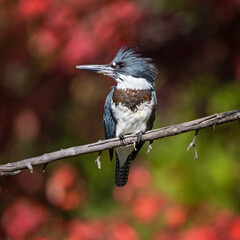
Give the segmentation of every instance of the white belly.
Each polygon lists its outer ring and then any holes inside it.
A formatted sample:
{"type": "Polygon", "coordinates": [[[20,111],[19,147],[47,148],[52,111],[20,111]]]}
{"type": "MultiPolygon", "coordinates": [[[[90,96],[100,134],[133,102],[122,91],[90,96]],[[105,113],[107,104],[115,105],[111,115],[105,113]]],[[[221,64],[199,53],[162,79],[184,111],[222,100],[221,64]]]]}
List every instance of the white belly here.
{"type": "Polygon", "coordinates": [[[147,123],[152,113],[152,111],[154,103],[153,99],[149,102],[145,102],[138,106],[136,110],[134,111],[121,104],[116,105],[112,102],[111,106],[113,115],[116,121],[116,136],[118,136],[121,134],[127,134],[132,133],[145,132],[147,127],[147,123]]]}
{"type": "MultiPolygon", "coordinates": [[[[139,105],[137,109],[134,111],[121,104],[115,105],[112,101],[112,112],[114,117],[116,121],[116,136],[119,136],[121,134],[127,134],[132,133],[145,132],[147,127],[147,123],[152,113],[154,102],[152,98],[151,102],[146,102],[139,105]]],[[[125,147],[120,147],[116,148],[116,150],[118,157],[120,161],[120,166],[124,166],[123,165],[127,158],[132,152],[134,149],[132,145],[125,147]]]]}

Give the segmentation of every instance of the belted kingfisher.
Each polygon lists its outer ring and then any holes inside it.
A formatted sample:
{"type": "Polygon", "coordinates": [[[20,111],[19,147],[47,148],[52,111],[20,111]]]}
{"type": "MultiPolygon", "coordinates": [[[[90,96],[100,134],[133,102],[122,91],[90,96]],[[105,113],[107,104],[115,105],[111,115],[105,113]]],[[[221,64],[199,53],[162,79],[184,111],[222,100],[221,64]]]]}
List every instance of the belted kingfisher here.
{"type": "MultiPolygon", "coordinates": [[[[155,85],[155,80],[158,71],[150,58],[143,57],[137,52],[135,47],[128,48],[124,45],[117,53],[115,57],[109,65],[82,65],[76,66],[76,68],[87,71],[100,73],[108,76],[112,78],[116,81],[117,85],[112,88],[106,99],[104,107],[104,114],[103,118],[104,122],[105,135],[106,139],[117,137],[124,139],[125,134],[138,134],[138,140],[135,145],[120,147],[116,147],[116,167],[115,182],[118,187],[122,187],[127,183],[130,165],[131,161],[133,161],[143,145],[141,138],[141,134],[148,130],[152,129],[155,117],[157,101],[156,94],[154,89],[155,85]]],[[[113,154],[113,149],[109,149],[111,161],[112,160],[113,154]]]]}

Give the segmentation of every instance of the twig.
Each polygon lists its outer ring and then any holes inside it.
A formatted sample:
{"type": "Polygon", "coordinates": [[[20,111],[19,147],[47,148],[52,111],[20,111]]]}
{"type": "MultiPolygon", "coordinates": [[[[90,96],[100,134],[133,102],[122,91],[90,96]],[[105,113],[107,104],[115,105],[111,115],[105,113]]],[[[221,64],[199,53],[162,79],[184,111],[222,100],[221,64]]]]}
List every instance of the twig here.
{"type": "MultiPolygon", "coordinates": [[[[125,146],[137,141],[137,135],[124,135],[124,141],[118,138],[110,139],[93,143],[61,150],[45,154],[41,156],[30,158],[15,162],[0,165],[0,176],[15,175],[19,173],[23,169],[29,168],[29,166],[33,167],[46,164],[60,159],[67,158],[84,154],[96,152],[101,152],[107,149],[111,149],[116,147],[125,146]]],[[[150,141],[180,134],[191,131],[201,130],[200,129],[225,123],[238,120],[240,119],[240,110],[235,110],[213,115],[191,121],[169,126],[149,131],[148,131],[142,135],[142,141],[150,141]]]]}
{"type": "Polygon", "coordinates": [[[21,171],[22,170],[18,170],[16,171],[2,172],[0,172],[0,176],[13,176],[19,174],[21,171]]]}
{"type": "Polygon", "coordinates": [[[27,162],[27,167],[30,171],[30,173],[33,173],[33,168],[30,162],[28,164],[27,162]]]}
{"type": "Polygon", "coordinates": [[[152,149],[152,146],[153,140],[151,140],[150,139],[149,144],[146,154],[149,154],[152,149]]]}
{"type": "Polygon", "coordinates": [[[198,156],[195,143],[196,141],[196,140],[199,130],[196,130],[195,133],[195,135],[192,141],[189,145],[187,149],[188,152],[190,148],[193,147],[194,149],[195,154],[194,159],[198,159],[198,156]]]}
{"type": "Polygon", "coordinates": [[[96,165],[97,164],[98,169],[101,169],[101,165],[100,158],[102,151],[100,151],[96,160],[95,161],[96,165]]]}
{"type": "Polygon", "coordinates": [[[48,163],[46,163],[43,165],[42,172],[45,173],[48,163]]]}

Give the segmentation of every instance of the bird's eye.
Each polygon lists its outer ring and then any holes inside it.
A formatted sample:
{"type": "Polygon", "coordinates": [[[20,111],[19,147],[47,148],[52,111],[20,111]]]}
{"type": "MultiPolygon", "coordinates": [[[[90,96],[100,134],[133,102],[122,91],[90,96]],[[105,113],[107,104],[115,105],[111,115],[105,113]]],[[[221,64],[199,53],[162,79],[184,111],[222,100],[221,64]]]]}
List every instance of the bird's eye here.
{"type": "Polygon", "coordinates": [[[122,62],[112,62],[111,67],[113,67],[115,69],[120,69],[125,67],[125,64],[122,62]]]}
{"type": "Polygon", "coordinates": [[[125,67],[125,64],[122,62],[118,62],[116,65],[117,68],[120,69],[125,67]]]}

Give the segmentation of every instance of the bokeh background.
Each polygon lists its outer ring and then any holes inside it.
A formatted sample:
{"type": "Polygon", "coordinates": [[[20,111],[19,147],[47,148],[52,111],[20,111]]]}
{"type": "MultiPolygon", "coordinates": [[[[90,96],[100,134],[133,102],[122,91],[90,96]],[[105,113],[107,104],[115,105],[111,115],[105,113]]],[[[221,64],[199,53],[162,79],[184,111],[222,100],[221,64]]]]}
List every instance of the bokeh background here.
{"type": "MultiPolygon", "coordinates": [[[[39,155],[61,149],[97,141],[104,138],[102,119],[104,100],[115,80],[95,74],[76,70],[74,65],[83,64],[108,64],[121,46],[127,44],[140,46],[143,50],[143,55],[153,58],[159,70],[156,86],[158,101],[157,117],[154,128],[190,120],[219,112],[238,109],[240,104],[240,0],[150,0],[146,1],[116,0],[0,0],[0,158],[1,164],[39,155]]],[[[94,161],[97,157],[96,153],[58,161],[49,165],[44,174],[41,167],[35,168],[33,174],[26,170],[14,177],[0,177],[0,239],[77,240],[136,240],[140,239],[167,240],[179,239],[184,240],[240,240],[240,132],[239,123],[235,122],[200,131],[197,140],[197,148],[199,159],[194,159],[193,148],[188,153],[186,149],[194,136],[193,132],[155,141],[151,152],[146,156],[147,145],[144,147],[130,169],[130,177],[126,188],[116,188],[114,184],[115,161],[110,162],[106,151],[101,156],[102,167],[99,171],[94,161]]]]}

